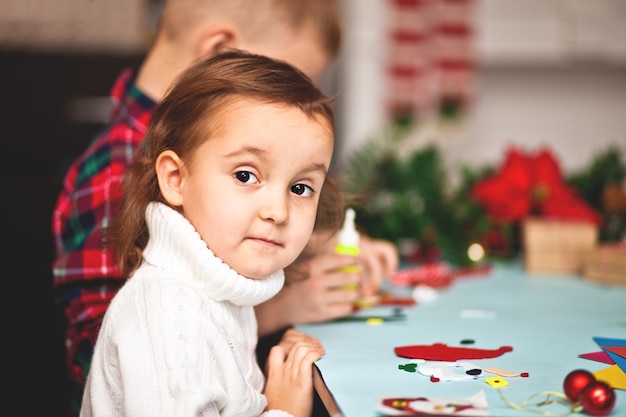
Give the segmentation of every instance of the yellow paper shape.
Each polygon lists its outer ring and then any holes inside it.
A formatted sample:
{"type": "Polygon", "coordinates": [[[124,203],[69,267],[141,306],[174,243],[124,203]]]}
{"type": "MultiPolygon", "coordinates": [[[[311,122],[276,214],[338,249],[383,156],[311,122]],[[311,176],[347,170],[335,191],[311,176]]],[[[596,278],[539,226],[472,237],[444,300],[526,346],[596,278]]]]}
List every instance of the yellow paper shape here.
{"type": "Polygon", "coordinates": [[[612,388],[617,389],[626,390],[626,375],[617,364],[615,364],[609,367],[593,373],[596,379],[603,381],[609,384],[612,388]]]}
{"type": "Polygon", "coordinates": [[[491,386],[496,388],[503,387],[508,385],[508,383],[504,378],[500,377],[490,377],[485,379],[485,382],[491,386]]]}

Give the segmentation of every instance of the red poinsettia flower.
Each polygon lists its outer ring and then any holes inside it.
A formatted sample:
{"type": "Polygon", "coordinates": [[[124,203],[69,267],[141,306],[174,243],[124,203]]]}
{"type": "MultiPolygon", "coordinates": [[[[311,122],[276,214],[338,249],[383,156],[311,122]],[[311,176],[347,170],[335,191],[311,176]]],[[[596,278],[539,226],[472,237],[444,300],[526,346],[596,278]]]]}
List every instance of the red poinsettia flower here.
{"type": "Polygon", "coordinates": [[[472,188],[472,197],[485,208],[493,221],[515,223],[530,215],[539,215],[547,217],[591,222],[597,224],[601,223],[601,216],[590,207],[584,200],[580,198],[576,191],[564,182],[559,164],[552,154],[548,149],[543,148],[534,154],[526,154],[515,147],[510,147],[507,152],[505,161],[496,174],[480,181],[472,188]]]}

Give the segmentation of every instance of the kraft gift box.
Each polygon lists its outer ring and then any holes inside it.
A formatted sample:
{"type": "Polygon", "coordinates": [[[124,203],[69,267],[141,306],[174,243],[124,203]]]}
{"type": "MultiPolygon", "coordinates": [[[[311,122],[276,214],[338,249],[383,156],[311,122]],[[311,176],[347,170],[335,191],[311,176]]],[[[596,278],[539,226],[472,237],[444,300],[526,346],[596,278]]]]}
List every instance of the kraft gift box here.
{"type": "Polygon", "coordinates": [[[619,285],[626,286],[626,244],[604,244],[599,246],[588,254],[585,260],[583,272],[584,279],[587,281],[597,282],[610,285],[619,285]]]}
{"type": "Polygon", "coordinates": [[[565,220],[535,217],[524,219],[522,226],[522,241],[525,270],[530,273],[582,274],[585,261],[589,253],[598,246],[598,228],[594,223],[571,220],[565,220]]]}

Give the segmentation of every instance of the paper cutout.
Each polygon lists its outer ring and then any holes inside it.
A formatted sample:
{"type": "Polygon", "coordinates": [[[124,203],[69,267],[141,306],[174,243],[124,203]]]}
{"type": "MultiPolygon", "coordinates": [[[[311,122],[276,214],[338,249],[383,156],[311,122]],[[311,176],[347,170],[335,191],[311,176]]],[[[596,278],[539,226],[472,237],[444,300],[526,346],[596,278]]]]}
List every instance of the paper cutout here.
{"type": "Polygon", "coordinates": [[[607,355],[614,363],[613,365],[600,371],[594,372],[595,379],[603,380],[615,389],[619,389],[626,390],[626,339],[605,338],[601,337],[593,337],[594,341],[600,346],[607,355]]]}
{"type": "Polygon", "coordinates": [[[494,374],[505,377],[517,377],[521,374],[511,371],[505,370],[498,368],[488,367],[490,368],[485,368],[485,371],[494,374]]]}
{"type": "Polygon", "coordinates": [[[485,417],[489,416],[488,407],[484,389],[472,396],[460,399],[433,397],[380,397],[377,402],[375,410],[388,416],[413,416],[423,414],[433,416],[437,416],[442,415],[474,417],[485,417]]]}
{"type": "Polygon", "coordinates": [[[340,322],[346,321],[355,322],[364,322],[369,324],[394,321],[401,321],[406,319],[407,317],[402,308],[376,307],[369,308],[360,308],[350,315],[336,319],[335,321],[340,322]]]}
{"type": "Polygon", "coordinates": [[[626,339],[616,339],[597,337],[593,337],[594,341],[602,348],[622,371],[622,372],[626,373],[626,357],[607,349],[616,347],[621,348],[626,347],[626,339]]]}
{"type": "Polygon", "coordinates": [[[610,346],[605,346],[604,349],[608,351],[616,354],[622,357],[626,357],[626,347],[610,346]]]}
{"type": "Polygon", "coordinates": [[[394,351],[398,356],[408,358],[452,362],[463,359],[480,359],[497,357],[514,349],[510,346],[503,346],[495,350],[471,348],[467,347],[451,347],[441,343],[437,343],[430,345],[412,345],[395,347],[394,351]]]}
{"type": "Polygon", "coordinates": [[[409,363],[407,364],[402,364],[398,365],[398,369],[401,369],[406,371],[415,373],[417,370],[417,363],[409,363]]]}
{"type": "Polygon", "coordinates": [[[585,354],[580,354],[579,357],[596,361],[604,363],[611,365],[615,363],[607,353],[603,350],[603,351],[587,353],[585,354]]]}
{"type": "Polygon", "coordinates": [[[614,365],[599,371],[593,373],[596,378],[597,379],[605,382],[615,389],[626,390],[626,375],[615,363],[614,365]]]}
{"type": "Polygon", "coordinates": [[[418,370],[420,374],[427,376],[433,376],[439,380],[437,381],[456,381],[472,379],[477,379],[484,376],[483,372],[481,368],[469,362],[454,362],[430,361],[419,365],[418,370]],[[459,372],[460,369],[463,370],[459,372]]]}
{"type": "Polygon", "coordinates": [[[508,383],[504,378],[500,377],[490,377],[485,379],[485,382],[491,386],[494,387],[498,388],[499,387],[503,387],[508,385],[508,383]]]}

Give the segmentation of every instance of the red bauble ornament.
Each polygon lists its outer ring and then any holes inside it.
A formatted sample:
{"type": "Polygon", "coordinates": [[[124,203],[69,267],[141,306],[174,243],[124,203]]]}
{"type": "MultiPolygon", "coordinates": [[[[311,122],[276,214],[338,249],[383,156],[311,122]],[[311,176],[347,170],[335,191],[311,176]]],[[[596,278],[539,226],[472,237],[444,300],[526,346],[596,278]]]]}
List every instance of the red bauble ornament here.
{"type": "Polygon", "coordinates": [[[583,391],[581,395],[581,402],[585,412],[595,416],[603,416],[608,414],[613,409],[616,400],[616,396],[613,388],[603,381],[594,381],[587,386],[583,391]]]}
{"type": "Polygon", "coordinates": [[[567,397],[574,403],[578,402],[581,398],[581,394],[587,386],[596,381],[595,376],[590,372],[586,370],[581,369],[577,369],[569,373],[566,377],[564,381],[564,392],[567,397]]]}

